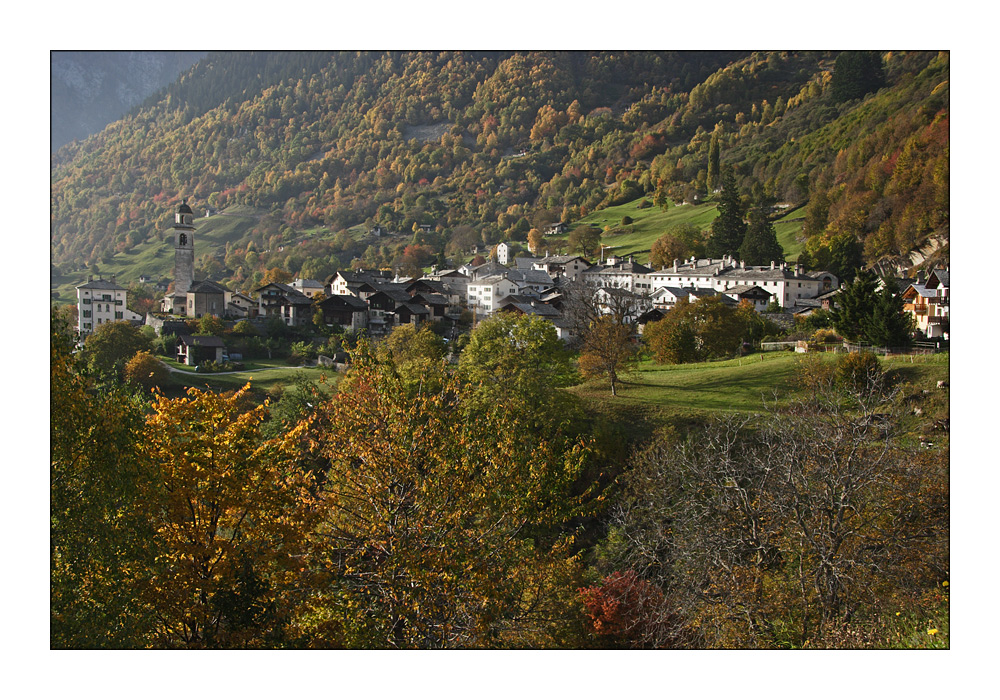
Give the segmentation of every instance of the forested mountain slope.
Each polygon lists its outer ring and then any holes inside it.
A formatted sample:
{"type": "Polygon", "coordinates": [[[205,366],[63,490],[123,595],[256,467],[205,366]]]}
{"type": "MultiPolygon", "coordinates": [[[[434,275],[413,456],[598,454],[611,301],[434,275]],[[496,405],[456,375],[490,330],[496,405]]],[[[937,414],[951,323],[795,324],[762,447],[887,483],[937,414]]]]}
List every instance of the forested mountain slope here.
{"type": "Polygon", "coordinates": [[[599,208],[645,196],[661,207],[709,198],[719,170],[710,155],[714,133],[721,165],[732,164],[745,196],[804,206],[805,260],[821,268],[856,256],[861,263],[899,262],[930,237],[948,243],[948,53],[926,52],[845,53],[831,52],[334,52],[211,53],[172,85],[99,134],[61,149],[52,158],[52,255],[57,268],[100,261],[162,241],[176,205],[185,197],[197,208],[247,205],[260,210],[259,224],[199,265],[214,277],[247,287],[274,266],[313,277],[360,259],[368,266],[417,265],[467,250],[471,245],[525,239],[529,230],[558,220],[573,221],[599,208]],[[378,223],[407,237],[376,244],[362,243],[346,229],[378,223]],[[303,231],[317,232],[307,255],[279,247],[302,237],[303,231]]]}

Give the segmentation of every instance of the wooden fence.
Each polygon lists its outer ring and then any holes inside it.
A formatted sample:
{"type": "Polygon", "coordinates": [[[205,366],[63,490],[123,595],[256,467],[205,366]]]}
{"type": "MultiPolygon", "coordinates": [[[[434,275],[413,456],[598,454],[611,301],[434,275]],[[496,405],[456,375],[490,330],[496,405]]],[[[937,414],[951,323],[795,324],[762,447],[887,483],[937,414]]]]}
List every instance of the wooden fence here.
{"type": "MultiPolygon", "coordinates": [[[[931,355],[949,348],[946,344],[939,344],[931,342],[919,342],[907,347],[879,347],[870,345],[842,342],[844,343],[828,343],[822,344],[808,343],[808,351],[813,352],[825,352],[842,353],[867,351],[882,356],[890,357],[900,355],[906,356],[919,355],[931,355]]],[[[777,341],[775,342],[761,342],[761,351],[765,352],[789,348],[794,349],[805,341],[777,341]]]]}

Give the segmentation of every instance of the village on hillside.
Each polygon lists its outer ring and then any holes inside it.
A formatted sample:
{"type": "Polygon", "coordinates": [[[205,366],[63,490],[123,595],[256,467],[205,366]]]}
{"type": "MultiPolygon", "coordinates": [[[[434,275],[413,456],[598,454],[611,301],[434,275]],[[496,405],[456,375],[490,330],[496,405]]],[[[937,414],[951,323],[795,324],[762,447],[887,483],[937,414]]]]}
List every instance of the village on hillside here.
{"type": "MultiPolygon", "coordinates": [[[[466,327],[499,312],[538,316],[552,323],[560,339],[571,343],[580,333],[579,321],[567,306],[582,294],[599,313],[619,312],[641,334],[646,323],[660,319],[681,300],[692,301],[711,295],[728,306],[744,303],[783,327],[791,327],[797,319],[834,307],[842,284],[835,274],[777,260],[765,266],[748,265],[732,256],[715,259],[685,259],[656,270],[627,258],[609,256],[594,263],[579,255],[512,256],[508,243],[497,244],[488,261],[479,256],[454,269],[432,269],[420,278],[404,277],[387,270],[341,270],[324,280],[296,279],[289,284],[274,282],[260,286],[249,296],[211,280],[194,280],[195,240],[194,213],[186,201],[177,207],[172,234],[175,257],[173,289],[162,298],[160,311],[142,315],[127,309],[127,289],[113,279],[92,278],[77,288],[77,329],[82,340],[103,324],[116,321],[152,326],[157,334],[179,334],[178,361],[195,365],[197,355],[218,361],[230,359],[222,339],[188,334],[185,321],[210,315],[234,323],[243,319],[261,327],[273,318],[292,328],[313,323],[380,338],[399,325],[443,321],[447,340],[454,339],[457,327],[466,327]],[[203,349],[192,354],[191,344],[203,349]]],[[[940,342],[949,338],[949,272],[947,268],[896,280],[917,335],[940,342]]]]}

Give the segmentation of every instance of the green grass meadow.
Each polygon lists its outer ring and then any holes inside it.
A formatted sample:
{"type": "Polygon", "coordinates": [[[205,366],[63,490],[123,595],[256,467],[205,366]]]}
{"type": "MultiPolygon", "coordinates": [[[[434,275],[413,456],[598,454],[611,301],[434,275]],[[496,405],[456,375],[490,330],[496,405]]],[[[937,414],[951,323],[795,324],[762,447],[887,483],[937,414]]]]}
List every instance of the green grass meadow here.
{"type": "MultiPolygon", "coordinates": [[[[611,420],[631,423],[635,431],[647,431],[660,425],[706,421],[714,415],[761,412],[767,407],[786,403],[796,396],[795,376],[797,367],[806,355],[787,351],[771,351],[728,360],[677,365],[661,365],[647,359],[639,364],[637,370],[625,376],[617,388],[617,396],[612,396],[607,380],[593,380],[568,389],[583,399],[593,410],[611,420]]],[[[902,429],[915,436],[929,430],[935,419],[949,416],[949,390],[937,388],[937,381],[948,380],[950,368],[948,352],[929,356],[893,357],[881,360],[883,365],[910,396],[919,396],[920,417],[907,414],[902,429]]],[[[820,356],[830,364],[836,361],[836,354],[825,353],[820,356]]],[[[939,440],[946,440],[948,435],[940,435],[939,440]]]]}
{"type": "MultiPolygon", "coordinates": [[[[717,217],[717,202],[711,201],[696,205],[672,205],[665,211],[655,206],[639,209],[641,199],[593,212],[573,224],[591,224],[599,228],[624,229],[622,233],[606,232],[602,237],[602,244],[609,247],[605,253],[620,256],[634,255],[635,261],[646,264],[649,260],[649,253],[653,242],[672,227],[678,224],[691,224],[702,230],[709,229],[713,220],[717,217]],[[622,221],[626,215],[634,222],[622,227],[622,221]]],[[[799,238],[803,222],[801,208],[785,214],[774,222],[777,237],[784,250],[787,262],[796,260],[803,247],[803,243],[799,238]]],[[[558,240],[565,240],[567,235],[551,237],[558,240]]]]}
{"type": "Polygon", "coordinates": [[[660,365],[651,360],[643,360],[635,371],[625,376],[617,389],[617,396],[611,397],[608,381],[590,381],[573,388],[573,392],[586,399],[625,406],[633,405],[656,409],[661,415],[708,415],[721,412],[752,412],[765,410],[765,401],[773,401],[776,391],[781,395],[787,395],[792,388],[792,381],[800,355],[790,352],[775,351],[731,360],[675,365],[660,365]]]}
{"type": "MultiPolygon", "coordinates": [[[[118,283],[125,286],[137,281],[140,275],[148,275],[156,279],[160,277],[172,277],[174,261],[172,231],[168,229],[161,232],[157,240],[142,242],[126,253],[116,253],[110,262],[98,264],[104,279],[109,279],[111,275],[116,275],[118,283]]],[[[228,208],[225,214],[195,220],[196,258],[224,251],[227,243],[240,240],[256,225],[259,212],[249,207],[236,206],[228,208]]],[[[76,292],[75,287],[86,282],[89,273],[85,269],[51,279],[52,303],[76,303],[76,292]]]]}
{"type": "MultiPolygon", "coordinates": [[[[287,386],[292,385],[296,377],[303,376],[314,382],[319,381],[321,377],[325,377],[327,383],[335,386],[341,376],[331,368],[288,367],[277,361],[273,363],[260,361],[252,363],[254,366],[240,372],[192,374],[171,373],[171,386],[176,389],[191,387],[221,391],[236,390],[250,383],[253,390],[266,392],[279,384],[287,386]]],[[[191,369],[170,361],[165,364],[188,371],[191,369]]]]}

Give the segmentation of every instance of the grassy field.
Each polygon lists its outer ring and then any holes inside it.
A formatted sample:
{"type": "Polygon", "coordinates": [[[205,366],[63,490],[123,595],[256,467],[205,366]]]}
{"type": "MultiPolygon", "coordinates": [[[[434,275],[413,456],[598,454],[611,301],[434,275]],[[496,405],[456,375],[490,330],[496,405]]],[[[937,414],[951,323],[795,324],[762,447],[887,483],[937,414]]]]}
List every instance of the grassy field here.
{"type": "MultiPolygon", "coordinates": [[[[140,275],[148,275],[154,278],[173,276],[174,253],[171,230],[167,228],[156,241],[141,243],[127,253],[117,253],[109,263],[100,263],[101,276],[105,279],[117,274],[117,281],[124,286],[137,281],[140,275]]],[[[245,206],[235,206],[227,209],[224,214],[195,220],[196,257],[214,254],[225,250],[226,243],[239,240],[255,225],[261,212],[245,206]]],[[[85,269],[51,279],[52,301],[56,303],[76,303],[75,287],[86,282],[88,273],[85,269]]]]}
{"type": "Polygon", "coordinates": [[[706,415],[717,412],[747,412],[763,410],[765,398],[771,399],[775,391],[785,395],[791,388],[791,382],[799,356],[790,352],[770,352],[732,360],[678,365],[660,365],[650,360],[643,361],[634,373],[626,376],[615,397],[611,397],[607,381],[591,381],[575,387],[572,391],[585,398],[624,406],[635,405],[657,409],[661,415],[706,415]]]}
{"type": "Polygon", "coordinates": [[[804,246],[804,242],[799,239],[804,220],[804,212],[801,207],[788,212],[773,222],[777,238],[785,253],[785,259],[789,262],[796,261],[804,246]]]}
{"type": "Polygon", "coordinates": [[[606,227],[620,227],[623,217],[628,216],[633,219],[633,223],[623,228],[628,232],[602,236],[602,244],[612,247],[607,253],[621,256],[634,255],[637,262],[647,263],[649,259],[649,251],[652,243],[671,227],[681,223],[690,223],[702,229],[708,229],[716,216],[717,205],[713,202],[699,205],[672,206],[666,211],[654,206],[643,209],[638,209],[642,199],[593,212],[576,223],[592,224],[602,229],[606,227]]]}
{"type": "MultiPolygon", "coordinates": [[[[240,372],[221,374],[216,373],[190,374],[171,373],[171,386],[175,389],[194,387],[202,389],[231,390],[240,388],[249,382],[254,390],[268,391],[278,384],[287,386],[292,384],[297,377],[303,376],[312,381],[317,381],[324,375],[328,383],[335,385],[340,376],[330,368],[314,368],[290,367],[277,363],[255,362],[255,366],[240,372]]],[[[176,363],[166,362],[170,365],[177,367],[176,363]]]]}
{"type": "MultiPolygon", "coordinates": [[[[603,230],[607,227],[625,229],[625,233],[605,234],[602,238],[602,243],[612,248],[606,252],[621,256],[633,255],[637,262],[648,263],[651,245],[661,235],[674,225],[683,223],[692,224],[703,230],[709,229],[717,214],[717,203],[712,201],[696,205],[671,206],[666,212],[655,206],[642,209],[638,208],[641,198],[631,202],[594,212],[574,223],[595,225],[603,230]],[[622,227],[621,222],[626,215],[632,218],[633,224],[622,227]]],[[[802,250],[803,244],[798,238],[802,225],[802,213],[800,209],[789,212],[775,221],[775,232],[785,252],[786,261],[794,261],[802,250]]],[[[567,236],[552,237],[563,240],[567,236]]]]}
{"type": "MultiPolygon", "coordinates": [[[[636,436],[666,424],[680,425],[704,421],[714,415],[737,412],[761,412],[776,400],[779,404],[793,398],[796,367],[804,355],[783,351],[775,351],[731,360],[680,365],[660,365],[650,360],[643,361],[635,372],[627,376],[613,398],[607,381],[588,381],[569,390],[586,400],[589,407],[609,420],[630,428],[636,436]]],[[[949,415],[948,389],[939,389],[936,382],[949,379],[949,353],[930,356],[900,357],[883,360],[883,366],[894,374],[903,387],[913,408],[921,408],[919,417],[910,410],[904,422],[903,431],[916,437],[931,432],[934,421],[949,415]]],[[[824,360],[835,363],[836,355],[824,354],[824,360]]],[[[939,434],[939,441],[948,438],[939,434]]]]}

